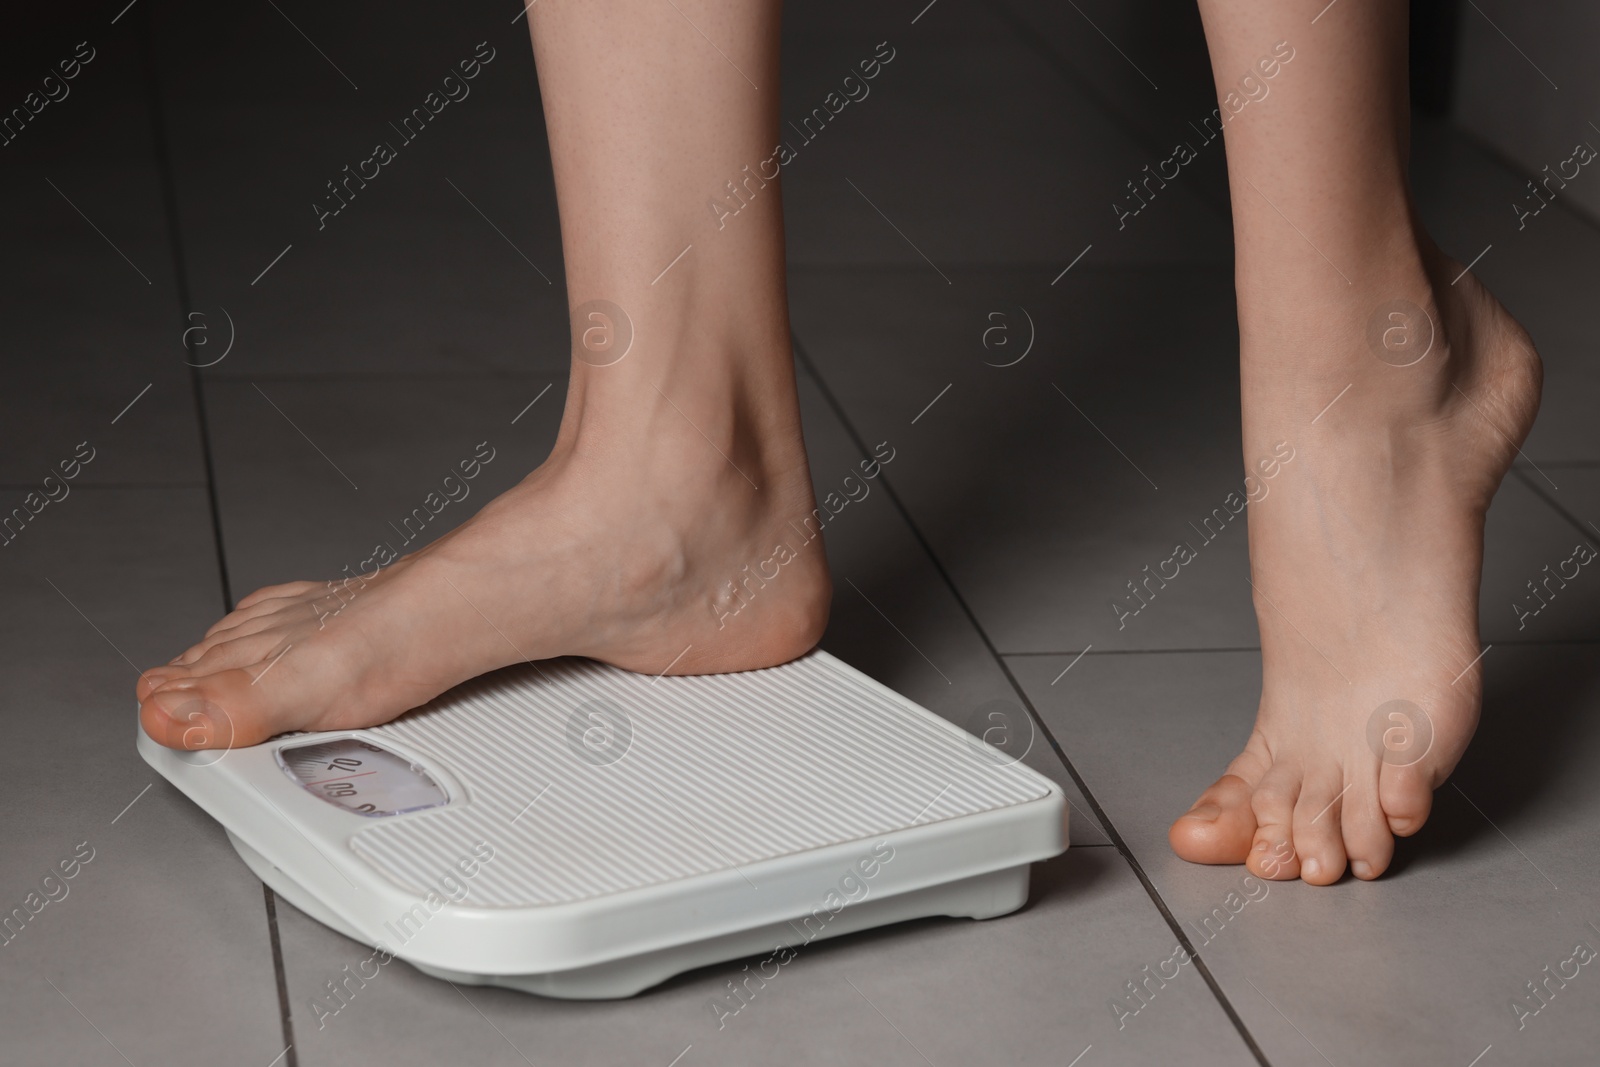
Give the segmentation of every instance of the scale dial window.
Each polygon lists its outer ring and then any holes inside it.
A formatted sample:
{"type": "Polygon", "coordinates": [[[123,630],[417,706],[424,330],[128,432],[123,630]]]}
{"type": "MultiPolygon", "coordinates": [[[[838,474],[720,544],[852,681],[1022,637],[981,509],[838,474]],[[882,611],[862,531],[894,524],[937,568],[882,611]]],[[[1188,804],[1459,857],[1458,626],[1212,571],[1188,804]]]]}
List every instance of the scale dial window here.
{"type": "Polygon", "coordinates": [[[443,806],[450,801],[447,792],[424,768],[408,758],[359,738],[346,737],[328,741],[281,746],[276,753],[278,762],[288,776],[313,795],[340,808],[367,817],[389,816],[443,806]]]}

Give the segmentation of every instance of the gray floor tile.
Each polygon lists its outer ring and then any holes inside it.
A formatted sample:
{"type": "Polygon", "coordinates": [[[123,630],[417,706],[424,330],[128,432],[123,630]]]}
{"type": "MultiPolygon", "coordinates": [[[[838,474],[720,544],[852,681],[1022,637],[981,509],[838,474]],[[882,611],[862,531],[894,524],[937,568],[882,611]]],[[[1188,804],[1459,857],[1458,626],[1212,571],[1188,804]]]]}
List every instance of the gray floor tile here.
{"type": "Polygon", "coordinates": [[[1600,883],[1591,859],[1600,843],[1600,796],[1591,772],[1600,645],[1498,648],[1488,670],[1485,717],[1474,745],[1438,799],[1429,827],[1400,846],[1392,873],[1372,884],[1347,879],[1333,888],[1242,881],[1243,868],[1193,866],[1176,859],[1166,845],[1166,827],[1223,768],[1247,738],[1260,685],[1256,653],[1090,655],[1054,690],[1047,684],[1065,657],[1018,657],[1012,664],[1167,905],[1186,930],[1271,1062],[1276,1064],[1446,1062],[1466,1064],[1492,1043],[1496,1062],[1584,1062],[1599,1033],[1600,986],[1574,980],[1519,1030],[1511,1003],[1545,967],[1569,958],[1579,940],[1597,947],[1593,922],[1600,883]],[[1229,921],[1201,925],[1214,908],[1222,908],[1229,921]]]}
{"type": "Polygon", "coordinates": [[[1186,5],[1164,10],[1161,18],[1150,18],[1143,8],[1110,0],[1087,0],[1067,6],[1042,0],[991,0],[990,5],[1026,44],[1151,155],[1151,162],[1169,157],[1180,141],[1201,150],[1198,158],[1181,169],[1182,180],[1225,217],[1228,197],[1226,171],[1220,143],[1207,143],[1196,128],[1219,107],[1198,7],[1186,5]]]}
{"type": "Polygon", "coordinates": [[[243,13],[187,3],[171,15],[173,33],[161,40],[171,77],[166,89],[182,227],[197,307],[229,309],[238,328],[237,350],[207,375],[244,378],[269,373],[525,373],[565,369],[569,350],[558,228],[539,97],[525,24],[511,24],[515,4],[493,19],[445,8],[400,14],[374,3],[320,14],[313,38],[328,55],[344,58],[361,89],[357,92],[269,5],[243,13]],[[495,56],[435,118],[409,140],[395,127],[464,60],[472,59],[481,41],[495,56]],[[370,181],[346,178],[383,142],[396,154],[370,181]],[[336,208],[343,198],[347,206],[324,218],[312,205],[336,208]],[[204,59],[180,63],[202,43],[204,59]]]}
{"type": "MultiPolygon", "coordinates": [[[[805,62],[823,39],[847,34],[874,42],[895,37],[957,41],[978,38],[998,40],[1008,36],[1008,28],[978,4],[947,4],[925,0],[889,0],[869,5],[854,4],[848,0],[817,0],[805,5],[791,5],[784,8],[783,39],[785,62],[791,54],[805,62]]],[[[854,66],[854,57],[838,56],[838,60],[854,66]]]]}
{"type": "Polygon", "coordinates": [[[1589,581],[1589,568],[1574,557],[1579,543],[1600,549],[1600,532],[1582,529],[1548,501],[1568,507],[1573,514],[1600,522],[1600,488],[1593,469],[1551,468],[1559,492],[1530,469],[1508,477],[1491,508],[1487,525],[1480,629],[1485,642],[1528,641],[1600,640],[1600,581],[1589,581]],[[1537,593],[1527,587],[1530,581],[1538,587],[1537,593]],[[1567,581],[1561,573],[1578,576],[1567,581]]]}
{"type": "Polygon", "coordinates": [[[0,590],[8,609],[0,623],[9,737],[0,761],[0,806],[14,815],[0,832],[5,911],[26,906],[29,893],[67,893],[44,907],[5,946],[0,979],[0,1021],[8,1062],[114,1063],[120,1052],[136,1064],[266,1063],[282,1050],[272,957],[261,884],[238,863],[218,826],[156,776],[135,753],[134,666],[165,662],[188,630],[214,615],[220,600],[208,508],[204,490],[95,488],[79,490],[43,514],[0,560],[0,590]],[[64,884],[42,881],[81,846],[93,856],[64,884]]]}
{"type": "MultiPolygon", "coordinates": [[[[785,134],[797,156],[783,169],[790,258],[795,263],[896,263],[916,266],[940,285],[962,263],[1041,263],[1053,275],[1092,243],[1090,262],[1228,261],[1227,219],[1180,182],[1159,191],[1147,210],[1121,224],[1112,204],[1128,196],[1125,183],[1142,177],[1141,167],[1157,162],[1003,24],[982,9],[932,10],[927,16],[983,23],[959,40],[907,32],[889,39],[895,56],[870,84],[870,94],[842,111],[817,133],[801,130],[799,121],[840,84],[847,67],[802,72],[785,91],[785,134]]],[[[867,59],[877,40],[865,35],[853,47],[867,59]]],[[[829,42],[827,55],[854,54],[829,42]]]]}
{"type": "MultiPolygon", "coordinates": [[[[400,40],[382,78],[348,94],[334,69],[313,55],[314,81],[330,81],[314,98],[289,82],[305,43],[284,40],[285,50],[243,47],[284,32],[276,12],[226,18],[186,7],[181,32],[165,45],[174,55],[205,30],[208,60],[178,70],[167,89],[181,211],[197,306],[215,318],[226,307],[239,337],[234,353],[208,373],[219,378],[281,373],[559,370],[566,358],[567,336],[557,228],[531,58],[520,24],[488,34],[498,53],[465,100],[450,107],[338,215],[320,222],[309,205],[410,106],[452,62],[450,22],[466,48],[480,31],[468,20],[446,18],[425,40],[400,40]]],[[[1144,163],[1143,153],[990,14],[975,9],[940,16],[960,23],[960,35],[909,26],[868,95],[809,143],[796,133],[797,159],[784,171],[792,258],[800,262],[867,260],[922,264],[920,248],[937,262],[1031,260],[1063,266],[1093,242],[1092,261],[1226,258],[1226,223],[1179,185],[1122,233],[1109,206],[1144,163]],[[996,116],[984,101],[995,91],[1025,104],[996,116]],[[991,204],[983,213],[955,209],[977,201],[991,204]]],[[[847,35],[820,19],[828,34],[799,35],[784,110],[797,122],[834,89],[852,64],[873,54],[878,37],[847,35]]],[[[318,28],[319,45],[337,55],[351,14],[318,28]]],[[[371,57],[371,41],[354,53],[371,57]]]]}
{"type": "MultiPolygon", "coordinates": [[[[180,306],[136,43],[124,36],[99,34],[92,58],[66,86],[67,96],[44,110],[4,148],[5,164],[0,173],[0,302],[10,354],[0,388],[0,480],[9,499],[13,486],[36,487],[87,440],[96,458],[76,475],[75,484],[194,483],[202,479],[180,306]]],[[[69,43],[42,65],[72,57],[69,43]]]]}
{"type": "Polygon", "coordinates": [[[1237,370],[1228,277],[1205,269],[1077,269],[1052,288],[1048,278],[1019,272],[961,273],[953,294],[930,291],[914,273],[800,274],[794,282],[796,331],[864,434],[900,434],[905,458],[888,476],[997,646],[1007,652],[1097,648],[1250,646],[1256,640],[1244,570],[1244,531],[1224,527],[1171,592],[1121,629],[1110,606],[1144,565],[1160,561],[1242,482],[1237,446],[1237,370]],[[1031,318],[1038,341],[1015,366],[996,366],[1021,357],[1029,332],[1024,315],[1031,318]],[[1161,316],[1125,313],[1125,307],[1166,307],[1161,316]]]}
{"type": "Polygon", "coordinates": [[[347,567],[356,574],[380,543],[406,552],[454,527],[541,462],[553,442],[564,396],[564,378],[313,378],[212,382],[207,387],[222,525],[232,591],[238,599],[260,586],[294,580],[335,578],[347,567]],[[479,455],[492,457],[466,485],[467,496],[446,502],[426,523],[406,521],[431,493],[443,492],[443,480],[479,455]]]}
{"type": "Polygon", "coordinates": [[[325,983],[372,953],[286,908],[282,923],[291,1002],[296,1014],[300,1061],[308,1067],[347,1062],[355,1054],[399,1065],[434,1063],[446,1058],[518,1062],[518,1051],[531,1062],[670,1063],[742,1064],[779,1058],[785,1064],[977,1063],[1066,1064],[1092,1044],[1094,1062],[1136,1064],[1171,1061],[1209,1065],[1254,1062],[1201,981],[1186,979],[1120,1032],[1108,1002],[1145,964],[1171,955],[1171,935],[1122,859],[1111,849],[1079,849],[1035,869],[1033,899],[1024,911],[983,924],[954,920],[920,921],[807,947],[735,1015],[719,1019],[709,1005],[744,973],[740,964],[705,967],[625,1002],[573,1003],[484,988],[459,991],[394,962],[319,1029],[305,1021],[325,983]]]}
{"type": "Polygon", "coordinates": [[[1592,553],[1600,551],[1600,466],[1553,466],[1547,471],[1557,479],[1559,488],[1553,490],[1542,474],[1531,469],[1518,469],[1516,477],[1568,521],[1565,541],[1553,535],[1544,543],[1545,559],[1524,553],[1530,573],[1521,577],[1520,584],[1505,586],[1506,598],[1490,607],[1501,612],[1508,625],[1516,623],[1516,639],[1536,642],[1561,640],[1570,636],[1594,641],[1599,610],[1600,582],[1592,582],[1592,568],[1580,546],[1592,553]],[[1530,592],[1525,583],[1532,581],[1538,587],[1530,592]]]}

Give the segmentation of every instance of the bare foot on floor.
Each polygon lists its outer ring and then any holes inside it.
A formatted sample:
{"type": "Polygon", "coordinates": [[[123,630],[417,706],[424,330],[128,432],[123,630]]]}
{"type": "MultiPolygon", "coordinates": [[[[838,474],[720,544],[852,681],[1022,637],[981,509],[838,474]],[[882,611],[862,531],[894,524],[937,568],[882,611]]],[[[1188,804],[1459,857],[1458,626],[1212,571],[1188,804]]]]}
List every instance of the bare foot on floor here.
{"type": "Polygon", "coordinates": [[[1244,326],[1243,376],[1247,463],[1272,456],[1279,441],[1294,451],[1261,501],[1249,506],[1250,557],[1265,673],[1256,726],[1242,754],[1169,830],[1173,850],[1194,863],[1245,863],[1259,876],[1331,884],[1348,868],[1360,879],[1378,878],[1393,858],[1394,837],[1417,833],[1430,812],[1432,796],[1461,758],[1478,722],[1482,671],[1477,623],[1485,511],[1534,420],[1540,392],[1540,363],[1525,332],[1469,273],[1450,285],[1461,268],[1429,248],[1426,268],[1394,281],[1388,295],[1425,309],[1432,326],[1403,309],[1392,319],[1382,295],[1350,300],[1342,307],[1308,300],[1244,326]]]}
{"type": "Polygon", "coordinates": [[[257,590],[170,665],[144,672],[137,686],[142,727],[158,742],[177,749],[252,745],[284,731],[353,728],[384,723],[466,679],[520,661],[581,654],[638,672],[685,674],[753,669],[782,663],[811,649],[825,626],[831,589],[821,538],[806,523],[814,506],[789,368],[782,360],[769,360],[783,372],[760,389],[744,382],[727,397],[701,383],[650,382],[635,369],[630,383],[577,384],[553,455],[516,487],[489,503],[467,524],[361,582],[298,582],[257,590]]]}

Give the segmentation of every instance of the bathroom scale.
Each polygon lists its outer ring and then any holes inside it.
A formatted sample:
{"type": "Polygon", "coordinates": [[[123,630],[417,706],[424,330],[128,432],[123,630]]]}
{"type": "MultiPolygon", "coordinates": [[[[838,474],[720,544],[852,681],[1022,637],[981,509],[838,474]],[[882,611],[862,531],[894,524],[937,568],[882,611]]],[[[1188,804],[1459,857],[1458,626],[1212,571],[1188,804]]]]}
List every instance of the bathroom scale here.
{"type": "Polygon", "coordinates": [[[477,678],[381,727],[283,735],[251,748],[186,752],[161,747],[139,731],[138,748],[146,761],[221,824],[244,862],[274,891],[315,920],[438,978],[567,998],[627,997],[691,968],[783,950],[877,926],[931,915],[987,919],[1018,910],[1027,900],[1030,864],[1067,848],[1067,805],[1059,785],[819,649],[782,666],[733,674],[652,677],[577,658],[526,663],[477,678]]]}

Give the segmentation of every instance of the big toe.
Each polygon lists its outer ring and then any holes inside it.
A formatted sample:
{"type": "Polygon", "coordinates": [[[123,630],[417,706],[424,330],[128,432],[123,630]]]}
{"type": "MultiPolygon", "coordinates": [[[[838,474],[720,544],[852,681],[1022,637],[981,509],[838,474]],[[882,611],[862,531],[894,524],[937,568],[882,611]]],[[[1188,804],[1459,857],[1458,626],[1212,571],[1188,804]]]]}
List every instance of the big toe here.
{"type": "Polygon", "coordinates": [[[241,747],[257,744],[289,727],[278,724],[271,708],[252,689],[252,675],[243,669],[230,669],[200,677],[171,679],[140,702],[140,724],[152,739],[169,748],[192,750],[241,747]]]}
{"type": "Polygon", "coordinates": [[[1246,860],[1257,826],[1256,818],[1251,806],[1251,788],[1243,778],[1233,774],[1226,774],[1201,794],[1189,811],[1174,822],[1169,830],[1169,843],[1177,855],[1190,862],[1210,864],[1239,864],[1246,860]]]}

